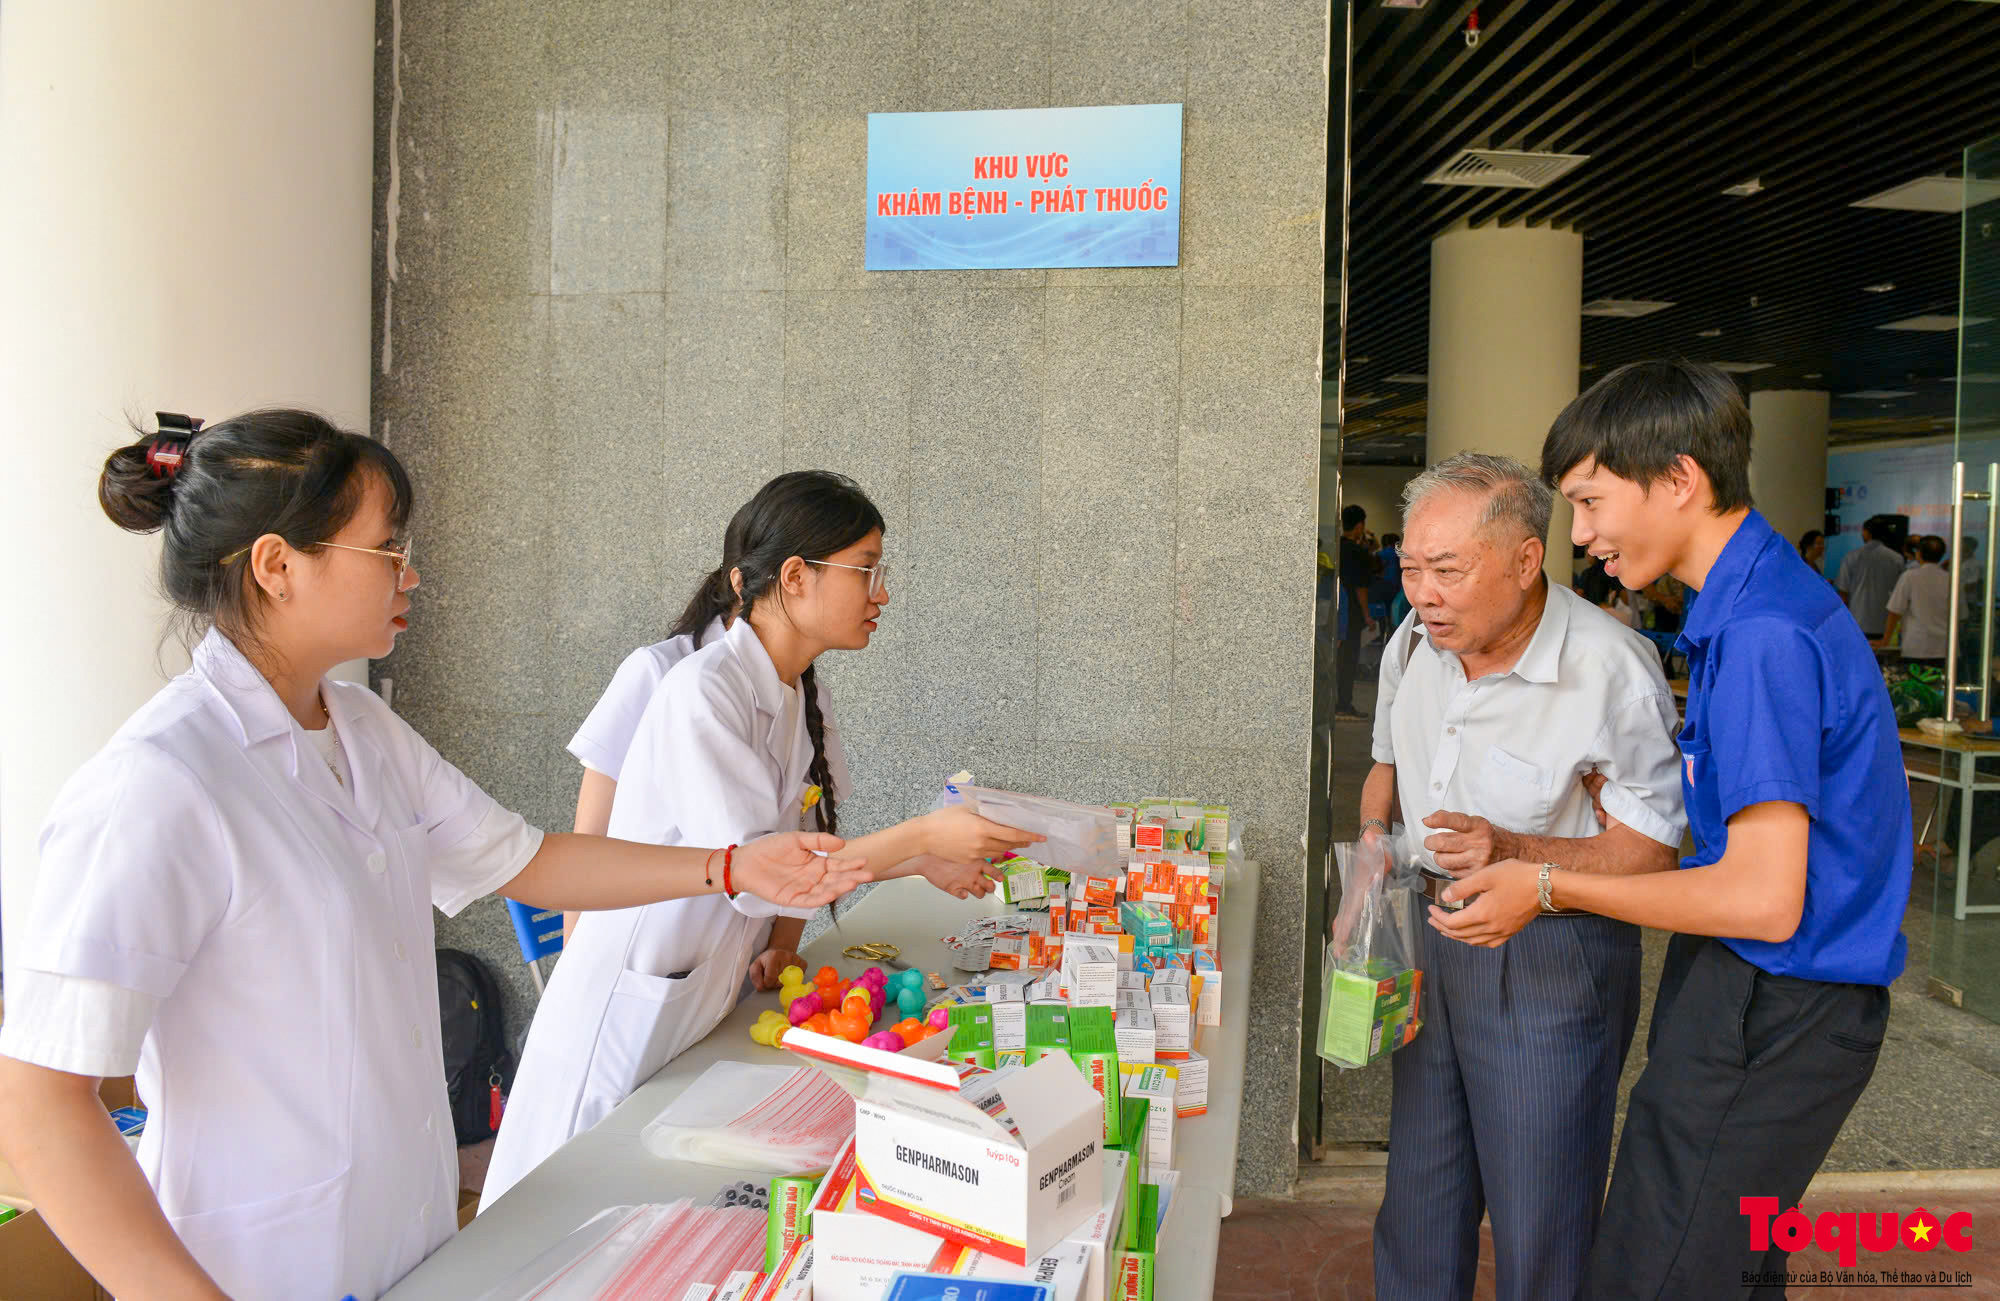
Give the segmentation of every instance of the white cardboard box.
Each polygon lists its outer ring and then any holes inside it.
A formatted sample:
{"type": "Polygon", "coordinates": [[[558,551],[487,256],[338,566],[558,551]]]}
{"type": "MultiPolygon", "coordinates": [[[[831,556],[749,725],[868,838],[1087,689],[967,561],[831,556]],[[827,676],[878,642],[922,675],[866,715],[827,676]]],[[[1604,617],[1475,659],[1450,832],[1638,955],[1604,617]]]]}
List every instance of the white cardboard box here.
{"type": "Polygon", "coordinates": [[[1168,984],[1155,986],[1150,995],[1157,1033],[1157,1052],[1163,1058],[1192,1052],[1193,1016],[1185,987],[1168,984]]]}
{"type": "Polygon", "coordinates": [[[1170,1063],[1178,1073],[1176,1110],[1181,1119],[1204,1115],[1208,1111],[1210,1063],[1204,1055],[1194,1052],[1184,1059],[1170,1063]]]}
{"type": "Polygon", "coordinates": [[[1157,1184],[1161,1176],[1171,1170],[1177,1115],[1176,1099],[1178,1071],[1173,1065],[1126,1065],[1121,1062],[1122,1094],[1129,1098],[1146,1098],[1149,1103],[1147,1152],[1142,1181],[1157,1184]]]}
{"type": "Polygon", "coordinates": [[[1026,1004],[1023,985],[988,984],[985,991],[986,1002],[990,1006],[993,1016],[994,1045],[996,1052],[1021,1051],[1025,1049],[1025,1020],[1026,1004]]]}
{"type": "Polygon", "coordinates": [[[1157,1036],[1155,1019],[1149,1003],[1122,1003],[1118,1009],[1114,1027],[1118,1055],[1121,1063],[1153,1063],[1157,1056],[1157,1036]]]}
{"type": "Polygon", "coordinates": [[[853,1143],[851,1139],[821,1184],[811,1205],[815,1266],[813,1283],[815,1301],[878,1301],[897,1272],[904,1270],[929,1270],[945,1244],[941,1238],[870,1213],[858,1205],[853,1143]]]}
{"type": "MultiPolygon", "coordinates": [[[[1126,1154],[1120,1150],[1104,1152],[1104,1180],[1099,1208],[1077,1231],[1041,1259],[1078,1248],[1085,1267],[1081,1287],[1082,1301],[1109,1301],[1115,1281],[1115,1254],[1123,1238],[1124,1220],[1131,1209],[1126,1204],[1126,1154]]],[[[1032,1278],[1024,1269],[986,1254],[961,1249],[960,1261],[977,1262],[959,1272],[1000,1279],[1032,1278]]]]}
{"type": "Polygon", "coordinates": [[[909,1270],[1050,1283],[1057,1298],[1073,1297],[1080,1301],[1108,1301],[1113,1284],[1114,1254],[1124,1228],[1127,1155],[1118,1151],[1105,1152],[1101,1203],[1079,1229],[1035,1261],[1022,1266],[866,1213],[842,1190],[854,1184],[851,1146],[821,1184],[830,1207],[814,1210],[815,1301],[877,1301],[897,1271],[909,1270]],[[846,1212],[831,1208],[844,1200],[851,1206],[846,1212]]]}
{"type": "Polygon", "coordinates": [[[920,1061],[793,1028],[782,1045],[816,1064],[856,1097],[855,1161],[859,1205],[876,1215],[1021,1264],[1040,1256],[1090,1216],[1101,1177],[1104,1103],[1067,1054],[1053,1054],[1024,1069],[962,1078],[952,1066],[920,1061]]]}
{"type": "Polygon", "coordinates": [[[1199,950],[1193,953],[1194,973],[1204,978],[1197,1011],[1198,1024],[1205,1026],[1219,1026],[1222,1022],[1222,973],[1220,965],[1212,954],[1199,950]]]}
{"type": "Polygon", "coordinates": [[[1065,946],[1063,960],[1063,984],[1067,988],[1069,1004],[1079,1007],[1115,1007],[1119,966],[1116,946],[1072,937],[1065,946]]]}

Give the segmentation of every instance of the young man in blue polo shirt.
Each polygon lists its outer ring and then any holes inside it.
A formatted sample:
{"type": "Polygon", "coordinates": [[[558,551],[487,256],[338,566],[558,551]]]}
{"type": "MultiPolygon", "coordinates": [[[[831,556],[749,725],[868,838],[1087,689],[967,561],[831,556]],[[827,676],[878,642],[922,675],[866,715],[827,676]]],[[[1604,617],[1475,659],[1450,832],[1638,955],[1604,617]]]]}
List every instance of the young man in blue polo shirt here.
{"type": "Polygon", "coordinates": [[[1544,447],[1542,472],[1575,507],[1574,538],[1631,590],[1671,573],[1701,595],[1677,643],[1690,662],[1690,687],[1682,741],[1684,798],[1696,849],[1675,872],[1599,876],[1554,864],[1500,863],[1467,877],[1445,894],[1474,901],[1458,914],[1431,909],[1432,926],[1469,944],[1502,944],[1541,909],[1575,908],[1673,932],[1648,1041],[1649,1063],[1634,1092],[1588,1274],[1591,1299],[1783,1296],[1784,1251],[1756,1248],[1741,1198],[1774,1198],[1783,1210],[1795,1206],[1872,1074],[1906,945],[1899,929],[1909,894],[1913,836],[1895,719],[1868,640],[1835,594],[1752,507],[1748,482],[1751,418],[1733,379],[1708,365],[1646,361],[1612,371],[1557,418],[1544,447]]]}

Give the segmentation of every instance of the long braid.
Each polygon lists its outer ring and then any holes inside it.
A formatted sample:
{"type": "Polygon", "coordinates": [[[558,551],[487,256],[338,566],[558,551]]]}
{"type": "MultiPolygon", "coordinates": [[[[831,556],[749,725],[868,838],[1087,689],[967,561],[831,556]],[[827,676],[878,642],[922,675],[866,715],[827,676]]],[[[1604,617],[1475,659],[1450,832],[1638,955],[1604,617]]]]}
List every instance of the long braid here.
{"type": "Polygon", "coordinates": [[[837,829],[837,805],[824,740],[824,725],[817,692],[814,666],[809,664],[800,677],[799,684],[807,728],[813,749],[813,756],[808,775],[812,784],[820,787],[821,797],[815,807],[820,830],[833,835],[837,829]]]}

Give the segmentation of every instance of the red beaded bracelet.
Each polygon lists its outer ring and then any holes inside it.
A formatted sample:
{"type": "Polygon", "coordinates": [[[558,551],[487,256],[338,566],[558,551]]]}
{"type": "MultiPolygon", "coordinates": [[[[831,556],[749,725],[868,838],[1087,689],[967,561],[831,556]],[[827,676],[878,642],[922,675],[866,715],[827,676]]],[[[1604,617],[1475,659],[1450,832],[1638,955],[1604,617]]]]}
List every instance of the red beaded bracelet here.
{"type": "Polygon", "coordinates": [[[731,844],[723,850],[723,892],[727,898],[733,901],[738,892],[734,891],[731,879],[731,864],[736,844],[731,844]]]}

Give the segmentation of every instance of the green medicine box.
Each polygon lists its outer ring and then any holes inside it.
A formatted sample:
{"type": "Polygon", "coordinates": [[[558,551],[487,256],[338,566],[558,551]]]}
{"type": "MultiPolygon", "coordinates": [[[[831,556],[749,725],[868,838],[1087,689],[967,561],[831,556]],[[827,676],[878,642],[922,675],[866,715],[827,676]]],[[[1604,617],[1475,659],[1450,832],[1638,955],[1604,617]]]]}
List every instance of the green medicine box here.
{"type": "Polygon", "coordinates": [[[995,1066],[995,1047],[992,1008],[984,1004],[959,1004],[951,1006],[948,1015],[953,1037],[945,1055],[949,1060],[971,1064],[991,1069],[995,1066]]]}
{"type": "Polygon", "coordinates": [[[1320,1049],[1321,1056],[1345,1065],[1362,1066],[1379,1059],[1413,1039],[1419,1024],[1422,973],[1379,960],[1369,962],[1364,972],[1337,968],[1330,975],[1328,1004],[1324,1012],[1320,1049]]]}
{"type": "Polygon", "coordinates": [[[1152,1184],[1142,1184],[1139,1190],[1139,1196],[1125,1222],[1123,1242],[1117,1254],[1117,1266],[1113,1284],[1113,1296],[1119,1301],[1153,1301],[1154,1295],[1159,1205],[1159,1187],[1152,1184]]]}
{"type": "Polygon", "coordinates": [[[1119,1070],[1113,1009],[1104,1007],[1072,1008],[1068,1010],[1069,1052],[1084,1077],[1104,1097],[1104,1135],[1107,1142],[1123,1137],[1124,1126],[1121,1114],[1122,1077],[1119,1070]]]}
{"type": "Polygon", "coordinates": [[[1070,1048],[1069,1008],[1063,1005],[1031,1003],[1027,1006],[1026,1020],[1024,1064],[1030,1066],[1051,1053],[1068,1053],[1070,1048]]]}

